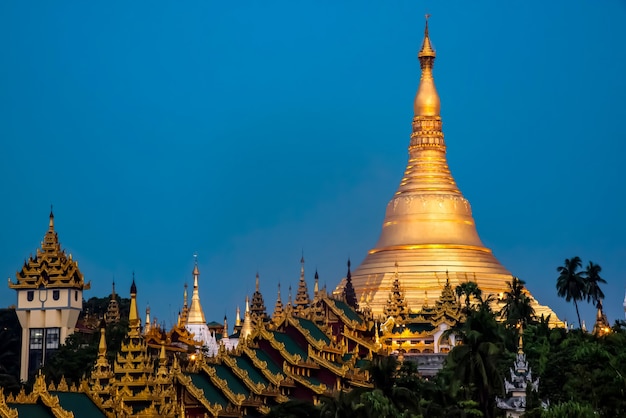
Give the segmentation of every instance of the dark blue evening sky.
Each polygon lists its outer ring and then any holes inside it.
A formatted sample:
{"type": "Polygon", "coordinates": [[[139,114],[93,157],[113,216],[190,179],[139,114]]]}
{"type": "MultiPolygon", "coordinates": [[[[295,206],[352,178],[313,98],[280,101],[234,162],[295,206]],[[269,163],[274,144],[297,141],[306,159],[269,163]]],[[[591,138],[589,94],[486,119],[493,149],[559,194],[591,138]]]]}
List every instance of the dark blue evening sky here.
{"type": "MultiPolygon", "coordinates": [[[[574,308],[555,296],[556,267],[574,254],[602,265],[609,321],[622,318],[626,268],[625,120],[626,116],[626,3],[622,1],[435,2],[415,1],[240,1],[236,2],[18,1],[0,1],[0,140],[0,272],[13,280],[24,259],[36,250],[47,228],[49,207],[53,203],[59,240],[74,256],[92,288],[84,297],[108,295],[114,277],[120,294],[126,297],[134,270],[141,312],[148,302],[157,318],[170,326],[182,304],[183,283],[191,283],[194,251],[199,254],[202,304],[209,320],[234,319],[235,309],[253,289],[257,270],[268,309],[273,310],[277,283],[296,286],[302,250],[310,288],[315,268],[330,289],[345,275],[348,256],[356,266],[378,239],[386,204],[396,190],[406,164],[414,95],[420,75],[416,54],[422,41],[425,12],[431,13],[431,38],[438,54],[435,68],[451,170],[465,196],[471,201],[481,239],[508,269],[523,279],[539,302],[552,306],[561,318],[574,319],[574,308]]],[[[0,291],[0,306],[15,304],[15,293],[6,287],[0,291]]],[[[582,308],[588,325],[594,320],[592,307],[582,308]]]]}

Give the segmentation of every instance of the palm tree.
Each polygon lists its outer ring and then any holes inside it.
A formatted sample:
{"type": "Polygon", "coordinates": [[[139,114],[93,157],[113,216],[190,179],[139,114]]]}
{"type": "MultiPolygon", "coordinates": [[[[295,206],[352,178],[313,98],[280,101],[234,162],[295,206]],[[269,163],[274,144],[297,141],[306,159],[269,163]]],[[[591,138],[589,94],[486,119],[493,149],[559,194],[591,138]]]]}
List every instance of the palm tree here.
{"type": "Polygon", "coordinates": [[[560,274],[557,280],[556,288],[560,297],[564,297],[567,302],[572,301],[574,302],[578,319],[579,328],[581,325],[581,321],[577,301],[582,300],[586,297],[587,286],[585,277],[582,271],[577,271],[583,266],[580,257],[576,256],[570,259],[565,259],[564,265],[557,267],[557,270],[560,274]]]}
{"type": "Polygon", "coordinates": [[[455,288],[456,295],[460,298],[465,295],[465,308],[466,314],[470,309],[470,298],[473,297],[480,300],[482,295],[482,292],[477,283],[472,281],[468,281],[460,284],[455,288]]]}
{"type": "Polygon", "coordinates": [[[531,298],[525,291],[525,282],[517,277],[512,277],[512,281],[507,283],[508,290],[504,293],[503,298],[504,305],[498,314],[505,319],[506,326],[511,327],[516,326],[520,321],[524,327],[534,319],[535,315],[535,311],[531,304],[531,298]]]}
{"type": "Polygon", "coordinates": [[[496,319],[489,306],[491,297],[479,304],[479,309],[471,312],[464,324],[452,330],[464,342],[454,347],[446,359],[446,368],[451,372],[454,379],[461,384],[464,389],[472,395],[472,399],[478,402],[481,410],[486,417],[492,416],[492,404],[496,389],[502,386],[501,376],[498,367],[498,360],[503,350],[503,336],[501,332],[501,326],[497,323],[496,319]]]}
{"type": "Polygon", "coordinates": [[[599,282],[600,283],[606,284],[606,280],[600,277],[599,273],[601,272],[601,266],[590,261],[587,267],[585,272],[586,282],[587,287],[586,290],[587,301],[593,301],[595,306],[597,307],[600,300],[604,299],[605,296],[599,286],[599,282]]]}

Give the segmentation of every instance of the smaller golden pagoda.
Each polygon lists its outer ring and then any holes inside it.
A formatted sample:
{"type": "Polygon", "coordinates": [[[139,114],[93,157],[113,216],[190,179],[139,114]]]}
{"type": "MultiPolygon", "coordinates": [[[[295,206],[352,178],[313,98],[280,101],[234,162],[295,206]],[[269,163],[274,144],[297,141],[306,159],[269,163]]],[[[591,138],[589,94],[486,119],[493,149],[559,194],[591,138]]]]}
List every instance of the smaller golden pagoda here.
{"type": "Polygon", "coordinates": [[[596,318],[593,329],[592,334],[598,336],[603,336],[608,334],[612,332],[612,330],[607,317],[603,309],[603,305],[602,300],[599,300],[597,304],[597,311],[596,318]]]}

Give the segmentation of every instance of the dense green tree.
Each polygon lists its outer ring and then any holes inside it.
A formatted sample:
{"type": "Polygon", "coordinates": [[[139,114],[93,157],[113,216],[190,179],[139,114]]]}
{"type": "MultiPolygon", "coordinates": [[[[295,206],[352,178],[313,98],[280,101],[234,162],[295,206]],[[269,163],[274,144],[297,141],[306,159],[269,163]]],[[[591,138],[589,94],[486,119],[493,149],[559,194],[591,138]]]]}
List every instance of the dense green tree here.
{"type": "Polygon", "coordinates": [[[570,259],[565,259],[564,265],[557,267],[557,271],[560,273],[556,285],[558,296],[564,297],[567,302],[573,301],[575,306],[578,320],[578,326],[580,327],[582,323],[581,322],[579,310],[577,302],[583,300],[586,296],[587,284],[583,272],[578,270],[583,266],[580,257],[576,256],[570,259]]]}
{"type": "Polygon", "coordinates": [[[573,401],[569,401],[563,403],[554,405],[550,407],[541,414],[541,418],[595,418],[597,415],[593,409],[589,405],[583,404],[573,401]]]}
{"type": "Polygon", "coordinates": [[[19,391],[20,353],[21,328],[16,314],[14,309],[2,309],[0,312],[0,387],[6,391],[15,393],[19,391]]]}
{"type": "MultiPolygon", "coordinates": [[[[390,402],[400,410],[417,410],[419,404],[419,400],[416,393],[411,388],[397,384],[398,369],[402,370],[398,361],[395,356],[379,356],[373,359],[369,367],[370,376],[375,388],[381,391],[382,395],[390,400],[390,402]]],[[[405,370],[404,383],[409,378],[405,370]]]]}
{"type": "Polygon", "coordinates": [[[465,322],[451,331],[462,339],[462,344],[455,346],[446,359],[445,368],[449,369],[452,379],[451,384],[457,384],[461,394],[465,394],[467,398],[476,401],[485,417],[489,418],[494,415],[494,396],[502,391],[502,375],[499,369],[499,365],[504,351],[504,337],[501,325],[497,322],[494,314],[491,310],[489,298],[481,299],[477,309],[470,311],[465,322]]]}
{"type": "Polygon", "coordinates": [[[66,338],[65,342],[52,357],[48,359],[43,367],[43,373],[49,381],[59,382],[63,376],[67,380],[68,384],[74,383],[78,384],[81,378],[88,375],[97,357],[97,344],[99,333],[90,334],[80,333],[74,333],[66,338]]]}
{"type": "Polygon", "coordinates": [[[316,407],[312,402],[298,399],[292,399],[288,401],[277,405],[271,408],[270,412],[265,416],[268,418],[320,418],[320,408],[316,407]]]}

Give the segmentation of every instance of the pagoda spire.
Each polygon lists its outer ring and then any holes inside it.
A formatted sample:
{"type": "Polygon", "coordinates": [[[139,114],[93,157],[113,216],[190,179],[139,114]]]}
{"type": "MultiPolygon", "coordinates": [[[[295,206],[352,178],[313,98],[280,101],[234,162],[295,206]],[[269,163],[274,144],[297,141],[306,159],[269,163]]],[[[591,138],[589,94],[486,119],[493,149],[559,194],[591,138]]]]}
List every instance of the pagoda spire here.
{"type": "Polygon", "coordinates": [[[106,323],[102,322],[100,324],[100,338],[98,348],[98,359],[106,359],[107,349],[106,338],[105,334],[106,330],[106,323]]]}
{"type": "Polygon", "coordinates": [[[194,268],[192,274],[194,278],[194,285],[192,295],[191,307],[190,307],[187,319],[187,325],[206,325],[206,321],[204,313],[200,302],[199,291],[199,271],[197,259],[197,254],[194,254],[194,268]]]}
{"type": "Polygon", "coordinates": [[[252,323],[251,314],[249,310],[246,310],[245,314],[244,315],[244,320],[242,328],[241,327],[240,338],[246,339],[252,332],[252,323]]]}
{"type": "Polygon", "coordinates": [[[137,295],[137,288],[135,282],[135,275],[133,271],[132,277],[133,276],[131,285],[130,290],[131,302],[130,300],[129,323],[129,329],[128,336],[131,338],[140,338],[140,330],[141,324],[136,297],[137,295]]]}
{"type": "MultiPolygon", "coordinates": [[[[434,79],[434,63],[437,56],[430,35],[430,22],[427,18],[424,28],[424,35],[418,55],[421,74],[413,105],[414,113],[408,149],[408,158],[403,177],[395,193],[388,203],[379,239],[360,265],[352,271],[352,283],[358,300],[364,294],[371,294],[370,306],[374,315],[383,313],[394,276],[394,264],[396,260],[402,262],[402,286],[406,299],[416,306],[423,306],[425,293],[440,292],[440,286],[432,277],[449,270],[453,278],[476,275],[476,282],[485,294],[504,292],[512,274],[495,258],[490,249],[485,247],[478,234],[469,201],[462,194],[450,170],[446,156],[447,146],[442,128],[441,105],[434,79]]],[[[559,322],[557,316],[548,308],[534,303],[535,311],[539,314],[552,315],[551,323],[559,322]]],[[[340,296],[348,281],[342,280],[333,294],[340,296]]]]}
{"type": "Polygon", "coordinates": [[[317,269],[316,269],[314,277],[314,299],[316,299],[318,298],[319,290],[319,277],[317,269]]]}
{"type": "Polygon", "coordinates": [[[150,332],[151,326],[150,312],[150,308],[149,303],[146,307],[146,316],[144,328],[144,335],[148,334],[150,332]]]}
{"type": "Polygon", "coordinates": [[[435,87],[434,80],[432,72],[436,55],[431,43],[428,30],[428,14],[426,20],[423,43],[418,55],[420,65],[422,72],[419,86],[414,103],[414,116],[440,116],[440,101],[439,96],[435,87]]]}
{"type": "Polygon", "coordinates": [[[350,259],[348,259],[347,264],[347,268],[346,283],[343,290],[343,298],[345,302],[356,310],[358,310],[358,304],[356,294],[352,283],[351,272],[350,268],[351,264],[350,259]]]}
{"type": "MultiPolygon", "coordinates": [[[[251,320],[255,325],[258,321],[263,322],[269,319],[267,315],[266,308],[264,303],[264,299],[260,291],[259,278],[259,274],[257,271],[255,279],[255,291],[252,297],[250,312],[251,320]]],[[[245,322],[245,315],[244,320],[245,322]]]]}
{"type": "Polygon", "coordinates": [[[189,315],[188,294],[188,286],[186,282],[184,285],[183,301],[183,305],[182,312],[179,313],[180,319],[180,325],[184,327],[187,323],[188,313],[189,315]]]}
{"type": "Polygon", "coordinates": [[[601,298],[597,304],[597,310],[596,319],[592,333],[597,336],[604,336],[612,331],[607,317],[603,309],[603,303],[601,298]]]}
{"type": "Polygon", "coordinates": [[[281,298],[280,281],[278,284],[277,298],[272,318],[275,322],[283,313],[283,304],[281,298]]]}
{"type": "Polygon", "coordinates": [[[299,282],[298,289],[296,294],[295,303],[296,312],[299,314],[303,314],[305,310],[310,306],[310,300],[307,285],[305,280],[304,259],[303,255],[300,261],[301,265],[299,282]]]}
{"type": "Polygon", "coordinates": [[[120,318],[119,303],[118,305],[117,297],[115,289],[115,282],[113,278],[112,287],[112,291],[109,303],[104,317],[107,324],[110,323],[115,323],[119,322],[120,318]]]}
{"type": "Polygon", "coordinates": [[[53,205],[51,205],[49,219],[49,228],[50,230],[54,230],[54,218],[53,209],[53,205]]]}

